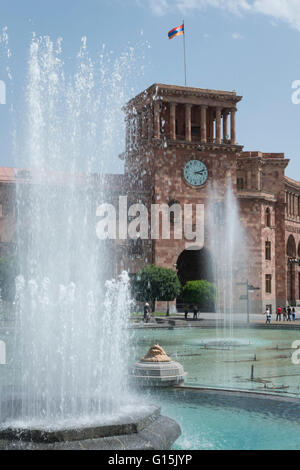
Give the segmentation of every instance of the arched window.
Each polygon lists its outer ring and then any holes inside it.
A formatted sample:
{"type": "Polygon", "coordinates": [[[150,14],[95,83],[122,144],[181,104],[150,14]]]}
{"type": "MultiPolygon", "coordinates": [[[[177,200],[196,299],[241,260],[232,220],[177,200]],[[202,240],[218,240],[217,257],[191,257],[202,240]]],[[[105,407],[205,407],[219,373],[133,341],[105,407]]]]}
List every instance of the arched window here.
{"type": "Polygon", "coordinates": [[[270,241],[268,239],[265,243],[265,259],[270,261],[272,257],[272,245],[270,241]]]}
{"type": "Polygon", "coordinates": [[[243,190],[245,189],[246,175],[245,171],[241,170],[237,170],[237,190],[243,190]]]}
{"type": "Polygon", "coordinates": [[[290,235],[288,239],[287,245],[287,249],[286,252],[287,256],[291,258],[295,258],[296,256],[296,243],[294,238],[293,235],[290,235]]]}
{"type": "Polygon", "coordinates": [[[265,216],[265,223],[266,227],[271,227],[271,211],[269,207],[266,209],[265,216]]]}

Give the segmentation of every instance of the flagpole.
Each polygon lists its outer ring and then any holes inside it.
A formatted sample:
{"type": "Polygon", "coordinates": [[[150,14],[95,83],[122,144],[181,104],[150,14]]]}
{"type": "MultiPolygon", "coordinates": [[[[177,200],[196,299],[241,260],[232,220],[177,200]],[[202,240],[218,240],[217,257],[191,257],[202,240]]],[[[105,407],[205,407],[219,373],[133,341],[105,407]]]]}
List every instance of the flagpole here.
{"type": "Polygon", "coordinates": [[[186,48],[185,33],[185,29],[184,18],[183,21],[183,25],[184,31],[183,38],[184,54],[184,65],[185,81],[185,86],[187,86],[187,81],[186,64],[186,48]]]}

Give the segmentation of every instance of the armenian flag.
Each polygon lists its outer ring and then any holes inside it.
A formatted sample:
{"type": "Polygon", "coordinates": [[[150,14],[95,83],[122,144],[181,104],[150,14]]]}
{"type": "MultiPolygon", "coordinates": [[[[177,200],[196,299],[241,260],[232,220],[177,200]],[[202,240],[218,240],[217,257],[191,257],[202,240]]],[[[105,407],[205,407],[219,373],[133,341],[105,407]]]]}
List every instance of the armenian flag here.
{"type": "Polygon", "coordinates": [[[172,39],[177,36],[184,35],[184,24],[181,25],[175,28],[170,31],[169,31],[168,35],[169,39],[172,39]]]}

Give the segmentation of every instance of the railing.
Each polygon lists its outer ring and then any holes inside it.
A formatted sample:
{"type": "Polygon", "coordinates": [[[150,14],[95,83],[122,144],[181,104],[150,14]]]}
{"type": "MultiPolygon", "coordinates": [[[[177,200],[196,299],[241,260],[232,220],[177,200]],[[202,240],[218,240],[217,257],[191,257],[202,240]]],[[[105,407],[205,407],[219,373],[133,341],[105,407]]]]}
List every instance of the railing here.
{"type": "MultiPolygon", "coordinates": [[[[232,145],[230,139],[221,139],[220,144],[218,143],[216,138],[212,139],[207,139],[207,142],[203,142],[200,135],[198,136],[192,136],[192,140],[190,140],[194,143],[205,144],[225,145],[232,145]]],[[[183,142],[187,142],[186,137],[185,135],[176,134],[176,141],[183,142]]],[[[234,144],[237,145],[238,145],[238,143],[234,144]]]]}

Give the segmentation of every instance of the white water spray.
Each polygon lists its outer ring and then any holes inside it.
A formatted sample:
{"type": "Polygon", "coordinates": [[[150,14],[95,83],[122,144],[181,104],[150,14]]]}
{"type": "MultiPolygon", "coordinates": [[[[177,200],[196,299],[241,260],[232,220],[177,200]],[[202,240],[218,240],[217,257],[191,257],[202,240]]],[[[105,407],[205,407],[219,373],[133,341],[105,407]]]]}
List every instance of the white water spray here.
{"type": "Polygon", "coordinates": [[[127,324],[130,307],[128,274],[123,273],[118,280],[105,283],[112,265],[108,246],[96,238],[96,208],[105,198],[101,177],[119,139],[124,139],[121,108],[133,91],[127,85],[134,73],[134,51],[130,50],[114,61],[106,61],[103,50],[98,61],[92,61],[88,54],[85,37],[77,58],[77,69],[73,76],[67,78],[62,55],[62,42],[53,43],[49,37],[39,38],[33,37],[28,63],[27,106],[25,140],[22,150],[22,158],[16,162],[18,166],[24,165],[28,170],[19,172],[17,181],[18,249],[21,273],[16,282],[16,332],[14,394],[4,398],[8,404],[0,419],[6,425],[25,427],[59,427],[71,422],[73,426],[93,422],[103,422],[104,417],[120,416],[133,400],[127,382],[129,346],[127,324]],[[94,178],[92,174],[96,167],[100,173],[100,178],[94,178]]]}
{"type": "Polygon", "coordinates": [[[240,301],[240,295],[245,293],[239,283],[246,281],[248,274],[248,264],[247,247],[243,225],[240,219],[238,203],[236,196],[233,191],[231,179],[227,178],[226,194],[222,198],[218,192],[210,189],[210,207],[209,234],[214,255],[215,277],[217,289],[217,313],[218,313],[225,331],[231,338],[233,335],[234,315],[238,313],[245,313],[245,302],[240,301]]]}

